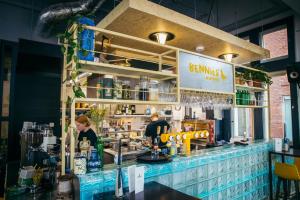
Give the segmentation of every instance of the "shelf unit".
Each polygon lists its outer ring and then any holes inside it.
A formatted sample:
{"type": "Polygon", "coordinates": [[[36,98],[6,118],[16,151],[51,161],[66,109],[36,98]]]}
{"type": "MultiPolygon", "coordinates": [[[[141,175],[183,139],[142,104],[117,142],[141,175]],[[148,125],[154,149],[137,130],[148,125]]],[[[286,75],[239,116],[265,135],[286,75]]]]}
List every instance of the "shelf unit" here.
{"type": "Polygon", "coordinates": [[[113,99],[108,99],[90,98],[75,98],[74,100],[75,102],[86,103],[103,104],[128,104],[145,105],[175,105],[179,103],[177,102],[171,102],[153,101],[147,101],[131,100],[113,99]]]}
{"type": "Polygon", "coordinates": [[[237,88],[240,88],[251,91],[258,92],[266,91],[269,89],[257,87],[253,87],[244,85],[235,84],[236,89],[237,88]]]}
{"type": "MultiPolygon", "coordinates": [[[[236,84],[236,80],[235,80],[234,79],[234,83],[235,91],[236,91],[239,89],[246,90],[250,92],[259,92],[263,94],[263,96],[267,99],[263,101],[267,104],[263,106],[245,105],[237,105],[236,102],[236,95],[235,93],[235,98],[234,105],[235,107],[244,108],[268,108],[269,106],[269,85],[267,85],[264,87],[256,87],[245,85],[236,84]]],[[[252,71],[257,71],[265,73],[268,73],[254,68],[252,68],[245,66],[239,65],[235,65],[235,70],[236,72],[236,68],[241,68],[252,71]]],[[[235,78],[236,79],[236,76],[235,78]]]]}
{"type": "MultiPolygon", "coordinates": [[[[95,35],[95,48],[92,52],[99,55],[108,55],[115,60],[101,60],[101,62],[93,61],[79,60],[80,68],[76,69],[76,63],[74,58],[69,62],[67,62],[67,52],[64,56],[64,67],[62,80],[66,80],[72,70],[76,70],[79,72],[88,72],[92,74],[107,75],[107,74],[122,78],[138,79],[142,76],[147,76],[150,80],[169,81],[176,80],[176,83],[179,83],[178,68],[178,61],[179,49],[147,40],[114,32],[96,27],[84,26],[85,29],[94,31],[95,35]],[[101,47],[102,43],[102,36],[110,37],[111,41],[108,45],[108,51],[104,52],[101,47]],[[123,66],[122,63],[114,62],[119,59],[123,62],[132,60],[138,64],[131,66],[123,66]],[[140,45],[130,46],[119,42],[124,40],[134,42],[140,45]],[[153,63],[149,66],[143,67],[144,62],[149,63],[153,63]]],[[[116,104],[152,105],[174,105],[179,104],[180,98],[180,87],[173,88],[172,93],[161,93],[159,94],[173,95],[170,101],[144,101],[134,100],[112,99],[102,99],[89,96],[86,98],[75,98],[72,89],[67,81],[62,84],[61,96],[62,108],[62,144],[66,144],[65,143],[67,133],[64,131],[67,117],[71,122],[70,127],[75,127],[75,120],[76,112],[87,111],[91,108],[76,108],[75,103],[85,103],[97,105],[116,104]],[[65,102],[67,101],[68,94],[73,100],[71,104],[67,109],[65,102]],[[71,112],[66,112],[69,108],[71,112]]],[[[70,137],[70,166],[72,171],[74,163],[73,160],[75,153],[75,137],[70,137]]],[[[78,26],[74,24],[69,31],[72,35],[74,41],[77,41],[78,26]]],[[[64,145],[62,145],[62,174],[65,174],[65,150],[64,145]]],[[[146,115],[125,115],[121,117],[150,117],[146,115]]],[[[68,134],[73,135],[73,128],[70,128],[68,134]]],[[[89,87],[96,90],[100,88],[91,86],[93,87],[89,87]]],[[[66,50],[68,46],[65,44],[66,50]]],[[[165,117],[172,117],[170,116],[162,116],[165,117]]]]}
{"type": "MultiPolygon", "coordinates": [[[[111,63],[80,60],[78,61],[81,66],[77,71],[103,75],[107,74],[122,77],[137,79],[145,75],[152,79],[164,81],[176,80],[177,86],[174,90],[171,90],[175,96],[175,100],[171,102],[165,101],[150,101],[128,100],[89,98],[75,98],[72,89],[67,81],[63,81],[61,91],[62,113],[62,139],[61,143],[65,144],[67,134],[65,131],[65,127],[67,123],[66,119],[69,119],[71,123],[68,135],[74,136],[75,121],[76,111],[84,111],[90,108],[76,108],[75,103],[86,103],[99,105],[110,104],[125,104],[148,105],[176,105],[180,103],[180,90],[187,93],[190,89],[179,87],[180,79],[178,74],[179,72],[179,52],[182,51],[189,52],[175,47],[174,47],[157,43],[152,41],[107,30],[96,27],[84,26],[85,29],[95,31],[95,48],[92,52],[103,55],[112,55],[119,60],[138,60],[144,62],[156,63],[157,68],[145,69],[141,69],[142,65],[136,66],[134,67],[122,66],[122,64],[111,63]],[[103,52],[101,48],[103,35],[111,39],[109,44],[105,44],[110,48],[110,53],[103,52]],[[69,95],[73,100],[69,108],[65,107],[69,95]],[[165,66],[172,70],[172,73],[163,71],[165,66]],[[72,112],[66,112],[68,108],[72,112]]],[[[73,57],[70,62],[67,62],[67,53],[64,56],[64,65],[62,77],[62,80],[66,80],[70,75],[70,71],[76,69],[76,63],[73,57]]],[[[74,165],[75,145],[75,138],[70,136],[70,166],[72,171],[74,165]]],[[[78,30],[77,29],[77,25],[72,25],[70,32],[74,40],[77,41],[78,30]]],[[[65,149],[63,144],[62,147],[62,174],[65,174],[65,149]]],[[[213,91],[199,90],[192,90],[192,92],[197,92],[214,93],[213,91]]],[[[233,95],[235,98],[235,93],[227,93],[224,95],[233,95]]],[[[234,89],[241,87],[238,85],[234,85],[234,89]]],[[[248,88],[250,91],[258,88],[248,88]]],[[[68,49],[66,44],[64,44],[65,49],[68,49]]],[[[75,48],[75,52],[79,51],[75,48]]],[[[237,107],[234,100],[234,105],[237,107]]],[[[146,117],[143,114],[141,117],[146,117]]],[[[218,59],[210,57],[212,59],[218,59]]]]}
{"type": "MultiPolygon", "coordinates": [[[[114,118],[128,118],[143,117],[151,117],[151,115],[148,115],[138,114],[136,115],[113,115],[109,117],[114,118]]],[[[173,116],[171,115],[160,115],[160,117],[165,118],[170,118],[173,116]]]]}
{"type": "Polygon", "coordinates": [[[80,60],[79,63],[81,64],[81,68],[77,71],[86,72],[90,72],[96,74],[110,74],[116,76],[134,78],[140,78],[140,76],[147,76],[152,79],[162,80],[175,79],[179,76],[176,74],[172,74],[166,73],[159,71],[154,71],[136,68],[130,67],[126,67],[113,64],[111,64],[96,62],[86,61],[80,60]]]}
{"type": "MultiPolygon", "coordinates": [[[[254,125],[255,121],[254,116],[254,110],[257,109],[263,109],[264,116],[267,117],[266,122],[267,129],[266,129],[265,133],[269,138],[270,136],[270,106],[269,108],[270,102],[270,96],[269,85],[267,85],[263,87],[255,87],[246,85],[236,84],[236,80],[234,80],[234,83],[235,91],[239,90],[246,90],[250,92],[257,93],[261,93],[263,100],[260,100],[261,105],[240,105],[236,104],[236,93],[235,95],[234,106],[235,108],[246,109],[250,109],[251,115],[253,115],[251,123],[252,128],[251,137],[254,138],[254,125]]],[[[235,69],[240,68],[247,70],[254,71],[259,71],[265,73],[267,73],[266,72],[253,68],[245,66],[239,65],[235,65],[235,69]]]]}
{"type": "Polygon", "coordinates": [[[263,106],[249,105],[237,105],[234,107],[239,108],[268,108],[268,106],[263,106]]]}

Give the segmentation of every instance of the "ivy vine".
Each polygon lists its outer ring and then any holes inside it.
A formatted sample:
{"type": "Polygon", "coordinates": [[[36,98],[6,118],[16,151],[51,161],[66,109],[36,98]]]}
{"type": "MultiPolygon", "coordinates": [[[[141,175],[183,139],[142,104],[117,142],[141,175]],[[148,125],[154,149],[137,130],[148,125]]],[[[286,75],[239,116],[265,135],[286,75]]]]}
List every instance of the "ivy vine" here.
{"type": "MultiPolygon", "coordinates": [[[[69,82],[72,88],[72,89],[74,96],[70,97],[70,96],[67,97],[66,106],[66,108],[70,108],[70,106],[73,102],[75,98],[84,98],[86,97],[81,87],[83,87],[82,86],[78,80],[79,70],[81,68],[81,64],[79,63],[78,52],[81,51],[83,56],[87,56],[89,52],[89,51],[82,48],[81,47],[81,34],[84,29],[83,24],[78,23],[78,19],[85,16],[78,15],[68,20],[66,30],[62,33],[57,35],[61,44],[62,44],[61,48],[61,52],[66,56],[67,63],[69,63],[73,61],[75,63],[75,67],[71,69],[70,73],[68,74],[66,79],[62,81],[64,85],[65,82],[69,82]],[[73,24],[76,25],[77,35],[78,36],[74,37],[74,32],[70,32],[70,28],[71,28],[73,24]]],[[[65,132],[67,132],[69,127],[71,123],[70,121],[66,121],[65,132]]]]}

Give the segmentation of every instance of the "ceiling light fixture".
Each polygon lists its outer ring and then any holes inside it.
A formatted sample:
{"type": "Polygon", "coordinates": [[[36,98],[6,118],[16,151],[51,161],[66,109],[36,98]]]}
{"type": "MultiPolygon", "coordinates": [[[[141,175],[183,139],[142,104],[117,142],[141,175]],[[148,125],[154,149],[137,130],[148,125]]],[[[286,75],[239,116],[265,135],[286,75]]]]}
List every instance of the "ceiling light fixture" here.
{"type": "Polygon", "coordinates": [[[239,56],[238,54],[234,53],[225,53],[227,54],[223,54],[217,57],[221,58],[219,59],[223,59],[228,62],[231,62],[233,58],[235,58],[239,56]]]}
{"type": "Polygon", "coordinates": [[[166,42],[167,41],[173,40],[175,37],[175,35],[169,32],[153,32],[155,33],[151,33],[149,36],[149,39],[153,41],[157,41],[159,43],[164,45],[166,42]]]}
{"type": "Polygon", "coordinates": [[[205,49],[205,47],[201,45],[198,46],[197,45],[195,49],[197,53],[198,51],[199,53],[204,51],[205,49]]]}

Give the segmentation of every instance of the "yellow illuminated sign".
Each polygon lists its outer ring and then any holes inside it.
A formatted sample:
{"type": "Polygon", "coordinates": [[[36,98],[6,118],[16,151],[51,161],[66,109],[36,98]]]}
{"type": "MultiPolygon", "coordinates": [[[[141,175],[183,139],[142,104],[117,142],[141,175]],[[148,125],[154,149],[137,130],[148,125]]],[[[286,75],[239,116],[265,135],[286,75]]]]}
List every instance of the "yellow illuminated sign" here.
{"type": "Polygon", "coordinates": [[[204,74],[206,80],[210,80],[214,81],[225,80],[228,78],[222,69],[214,69],[210,67],[205,65],[189,63],[189,72],[191,73],[195,73],[204,74]]]}

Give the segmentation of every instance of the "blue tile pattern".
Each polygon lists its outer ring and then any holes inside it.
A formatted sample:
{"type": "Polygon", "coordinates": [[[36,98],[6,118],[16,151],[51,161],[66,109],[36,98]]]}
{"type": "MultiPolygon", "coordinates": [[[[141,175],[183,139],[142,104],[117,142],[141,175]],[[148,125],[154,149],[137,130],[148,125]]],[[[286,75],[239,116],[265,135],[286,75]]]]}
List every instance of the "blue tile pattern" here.
{"type": "MultiPolygon", "coordinates": [[[[176,157],[171,163],[154,165],[137,164],[145,167],[145,182],[155,181],[180,191],[189,195],[197,197],[206,200],[217,200],[236,199],[240,200],[247,199],[266,199],[268,196],[268,152],[272,147],[272,143],[260,142],[243,147],[244,146],[218,148],[215,150],[199,152],[187,157],[176,157]]],[[[94,194],[102,192],[114,190],[115,182],[115,170],[111,169],[79,176],[80,184],[80,199],[92,199],[94,194]]],[[[125,166],[123,169],[125,186],[128,186],[127,169],[125,166]]]]}

